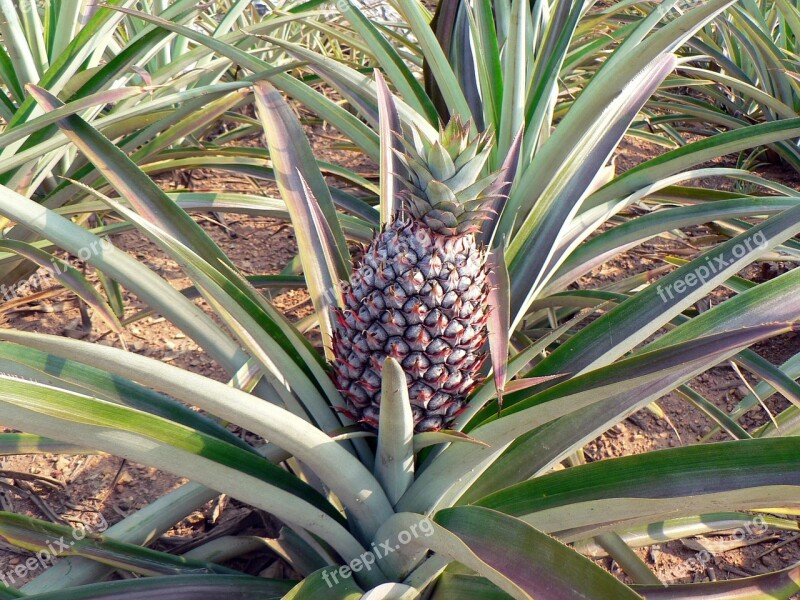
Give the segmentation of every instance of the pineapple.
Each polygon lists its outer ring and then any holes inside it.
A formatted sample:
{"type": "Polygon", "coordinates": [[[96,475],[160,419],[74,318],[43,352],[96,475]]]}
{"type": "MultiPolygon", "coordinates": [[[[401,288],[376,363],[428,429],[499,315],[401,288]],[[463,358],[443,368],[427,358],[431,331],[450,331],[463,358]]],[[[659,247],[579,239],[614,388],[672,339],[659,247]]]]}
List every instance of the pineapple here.
{"type": "Polygon", "coordinates": [[[490,147],[489,135],[469,136],[469,126],[455,118],[440,131],[439,139],[430,142],[415,134],[413,144],[404,141],[405,149],[400,158],[407,172],[400,208],[366,249],[348,284],[343,284],[344,310],[334,309],[334,379],[348,406],[342,410],[357,421],[377,429],[380,413],[381,376],[383,361],[389,355],[398,361],[406,374],[416,433],[447,428],[464,406],[465,399],[476,385],[485,355],[488,283],[485,247],[475,239],[482,220],[490,218],[489,204],[497,197],[496,175],[480,178],[490,147]]]}

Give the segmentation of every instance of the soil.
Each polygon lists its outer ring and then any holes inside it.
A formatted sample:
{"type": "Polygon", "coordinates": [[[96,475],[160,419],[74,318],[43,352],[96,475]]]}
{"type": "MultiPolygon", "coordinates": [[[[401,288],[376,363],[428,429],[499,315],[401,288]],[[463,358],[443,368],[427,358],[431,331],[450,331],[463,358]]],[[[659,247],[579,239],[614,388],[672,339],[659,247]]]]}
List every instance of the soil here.
{"type": "MultiPolygon", "coordinates": [[[[107,455],[82,456],[41,455],[7,457],[0,462],[0,470],[54,477],[64,485],[60,489],[40,483],[27,484],[11,473],[0,473],[0,499],[3,509],[43,518],[83,523],[91,530],[104,530],[103,523],[114,523],[185,482],[178,477],[107,455]]],[[[664,583],[729,579],[773,571],[800,561],[800,545],[795,534],[768,531],[744,536],[752,545],[716,553],[705,563],[692,559],[697,555],[696,540],[676,541],[636,551],[664,583]],[[756,534],[769,539],[760,542],[756,534]]],[[[712,433],[713,423],[689,404],[670,393],[658,402],[666,418],[660,418],[645,408],[590,443],[584,449],[585,459],[591,461],[695,443],[712,433]]],[[[197,214],[199,223],[246,274],[279,274],[297,251],[291,226],[279,220],[227,214],[224,225],[208,214],[197,214]]],[[[0,320],[5,319],[5,327],[63,335],[119,346],[120,342],[98,318],[93,320],[91,329],[83,329],[79,308],[72,294],[54,287],[52,295],[42,300],[34,285],[19,289],[25,300],[0,308],[0,320]]],[[[224,370],[160,315],[152,315],[128,326],[123,337],[131,350],[219,380],[225,380],[224,370]]],[[[233,501],[211,503],[182,521],[155,544],[159,550],[176,551],[211,534],[230,522],[254,535],[275,535],[274,525],[263,515],[233,501]]],[[[579,282],[580,287],[590,287],[662,266],[661,256],[687,245],[674,239],[657,238],[605,264],[579,282]]],[[[749,390],[732,368],[721,365],[696,378],[690,385],[722,408],[729,411],[749,390]]],[[[181,289],[191,284],[178,267],[138,233],[130,232],[114,235],[112,241],[181,289]]],[[[378,170],[360,155],[343,149],[334,133],[317,125],[308,130],[319,158],[351,167],[372,178],[378,170]]],[[[188,181],[196,191],[231,190],[273,194],[277,191],[243,177],[208,170],[194,171],[188,181]]],[[[617,171],[625,170],[662,151],[654,145],[626,137],[616,159],[617,171]]],[[[753,349],[776,365],[800,351],[800,337],[791,334],[758,345],[753,349]]],[[[274,297],[275,306],[295,320],[313,312],[307,294],[296,289],[274,297]]],[[[286,575],[285,569],[270,552],[263,552],[235,562],[234,566],[255,574],[286,575]]],[[[0,547],[0,573],[7,573],[30,554],[2,543],[0,547]]],[[[771,277],[791,267],[787,264],[770,264],[766,270],[757,264],[741,274],[752,279],[771,277]]],[[[765,174],[797,188],[799,180],[795,173],[770,165],[765,174]]],[[[749,431],[769,420],[762,408],[752,410],[741,422],[749,431]]],[[[126,294],[126,318],[146,308],[133,294],[126,294]]],[[[787,406],[787,401],[777,394],[764,401],[773,415],[787,406]]],[[[166,188],[175,188],[188,178],[177,176],[159,181],[166,188]]],[[[626,581],[628,577],[608,559],[597,560],[626,581]]],[[[690,236],[708,234],[707,229],[686,230],[690,236]]],[[[714,541],[734,539],[730,536],[708,536],[714,541]]],[[[716,290],[710,301],[723,297],[724,291],[716,290]]],[[[725,433],[711,435],[710,440],[726,439],[725,433]]],[[[716,187],[725,188],[729,182],[713,182],[716,187]]],[[[17,586],[30,577],[16,580],[17,586]]]]}

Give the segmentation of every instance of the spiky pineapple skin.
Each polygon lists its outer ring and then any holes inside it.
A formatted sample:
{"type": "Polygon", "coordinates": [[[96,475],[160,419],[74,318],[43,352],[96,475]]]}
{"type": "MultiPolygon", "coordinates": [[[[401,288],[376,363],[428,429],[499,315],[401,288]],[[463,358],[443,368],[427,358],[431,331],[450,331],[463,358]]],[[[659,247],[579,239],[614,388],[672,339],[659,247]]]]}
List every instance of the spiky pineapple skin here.
{"type": "Polygon", "coordinates": [[[434,431],[446,428],[463,408],[466,397],[477,383],[479,369],[485,358],[488,283],[485,250],[477,243],[473,234],[448,235],[439,233],[406,213],[400,213],[392,220],[365,250],[362,261],[343,290],[344,310],[335,309],[334,330],[334,379],[347,404],[346,411],[353,419],[377,428],[379,418],[383,361],[388,355],[399,361],[405,372],[416,432],[434,431]]]}

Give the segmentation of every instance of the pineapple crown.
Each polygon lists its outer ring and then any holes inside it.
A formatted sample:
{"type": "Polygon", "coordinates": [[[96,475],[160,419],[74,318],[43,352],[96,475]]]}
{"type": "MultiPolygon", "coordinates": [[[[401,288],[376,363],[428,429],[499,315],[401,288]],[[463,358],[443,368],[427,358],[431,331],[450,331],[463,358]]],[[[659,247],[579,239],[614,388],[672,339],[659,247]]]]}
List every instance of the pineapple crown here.
{"type": "Polygon", "coordinates": [[[401,139],[406,152],[397,152],[399,159],[408,172],[404,182],[403,209],[438,233],[449,235],[472,233],[479,230],[481,221],[491,218],[493,211],[489,206],[498,196],[496,183],[501,171],[481,177],[492,146],[492,134],[485,132],[470,137],[470,122],[464,123],[459,116],[453,116],[446,126],[441,126],[437,139],[428,140],[416,130],[413,131],[413,142],[401,139]]]}

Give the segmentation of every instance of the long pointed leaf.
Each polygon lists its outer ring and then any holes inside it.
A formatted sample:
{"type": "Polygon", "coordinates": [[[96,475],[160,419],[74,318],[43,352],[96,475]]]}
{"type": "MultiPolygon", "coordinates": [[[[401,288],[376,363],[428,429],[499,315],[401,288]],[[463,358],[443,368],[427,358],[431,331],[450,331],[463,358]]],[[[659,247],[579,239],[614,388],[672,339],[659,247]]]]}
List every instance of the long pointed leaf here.
{"type": "Polygon", "coordinates": [[[380,72],[376,70],[375,75],[378,92],[378,99],[380,134],[380,197],[381,225],[386,226],[401,208],[400,203],[401,180],[404,167],[397,154],[403,150],[400,138],[403,134],[396,105],[380,72]]]}
{"type": "Polygon", "coordinates": [[[387,357],[383,365],[380,413],[381,417],[378,432],[378,445],[375,464],[375,475],[386,492],[390,502],[394,505],[408,488],[413,480],[414,474],[414,422],[408,392],[405,373],[399,363],[391,357],[387,357]]]}

